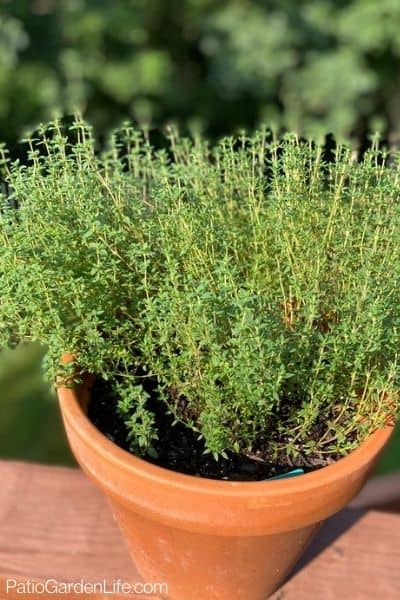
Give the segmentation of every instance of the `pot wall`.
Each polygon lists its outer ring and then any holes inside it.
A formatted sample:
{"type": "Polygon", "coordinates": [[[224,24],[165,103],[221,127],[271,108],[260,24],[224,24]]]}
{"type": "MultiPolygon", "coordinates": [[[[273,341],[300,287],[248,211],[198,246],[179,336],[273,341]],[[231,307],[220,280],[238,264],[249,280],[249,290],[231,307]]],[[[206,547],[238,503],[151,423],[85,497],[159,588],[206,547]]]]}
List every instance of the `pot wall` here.
{"type": "Polygon", "coordinates": [[[212,600],[266,600],[267,596],[275,590],[284,579],[308,544],[319,524],[312,525],[305,528],[278,534],[253,536],[232,536],[204,535],[166,526],[140,516],[112,502],[114,514],[124,534],[138,570],[146,581],[169,582],[170,600],[212,600]]]}
{"type": "Polygon", "coordinates": [[[348,456],[321,470],[290,479],[256,482],[216,481],[179,474],[153,465],[122,450],[100,433],[86,417],[85,410],[89,397],[88,385],[75,389],[59,389],[60,406],[71,448],[85,472],[107,495],[136,565],[144,580],[168,583],[169,600],[265,600],[284,580],[322,521],[345,506],[360,490],[384,445],[392,433],[392,426],[377,432],[348,456]]]}

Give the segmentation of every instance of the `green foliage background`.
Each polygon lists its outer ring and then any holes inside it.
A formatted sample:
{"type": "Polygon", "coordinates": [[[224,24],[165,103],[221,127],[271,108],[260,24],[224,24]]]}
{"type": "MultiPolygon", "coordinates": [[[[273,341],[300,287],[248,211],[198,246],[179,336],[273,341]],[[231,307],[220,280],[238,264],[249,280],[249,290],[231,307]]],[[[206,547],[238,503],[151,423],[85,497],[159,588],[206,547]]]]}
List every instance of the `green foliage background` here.
{"type": "MultiPolygon", "coordinates": [[[[158,125],[170,119],[182,122],[198,120],[209,135],[217,136],[244,126],[253,126],[261,120],[303,133],[329,131],[360,143],[370,131],[380,130],[392,145],[397,145],[400,136],[400,3],[396,0],[227,0],[220,2],[200,0],[0,0],[0,138],[12,145],[29,128],[59,112],[69,112],[79,107],[100,133],[128,117],[158,125]]],[[[47,461],[62,460],[63,435],[54,416],[50,419],[49,391],[37,378],[41,352],[35,348],[26,354],[7,355],[0,365],[0,454],[47,461]],[[30,444],[37,434],[42,442],[35,451],[30,444]],[[15,438],[16,422],[21,436],[15,438]]],[[[393,445],[385,466],[399,466],[398,443],[393,445]]]]}
{"type": "Polygon", "coordinates": [[[210,134],[229,132],[239,126],[251,126],[262,120],[302,132],[333,131],[336,135],[360,139],[369,131],[382,130],[394,143],[399,136],[400,54],[400,3],[395,0],[229,0],[221,2],[210,0],[17,0],[1,0],[0,8],[0,138],[13,142],[26,127],[53,116],[54,110],[67,111],[80,107],[99,131],[127,117],[159,123],[171,118],[176,120],[199,119],[210,134]]]}

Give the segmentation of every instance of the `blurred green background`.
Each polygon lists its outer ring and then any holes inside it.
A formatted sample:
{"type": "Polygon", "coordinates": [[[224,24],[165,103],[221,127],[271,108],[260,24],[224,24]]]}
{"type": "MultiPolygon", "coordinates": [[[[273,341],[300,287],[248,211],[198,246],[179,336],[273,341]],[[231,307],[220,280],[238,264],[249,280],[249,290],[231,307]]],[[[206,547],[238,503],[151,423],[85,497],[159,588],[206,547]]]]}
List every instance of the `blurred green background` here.
{"type": "MultiPolygon", "coordinates": [[[[373,133],[378,131],[389,146],[400,146],[400,1],[393,0],[168,0],[0,0],[0,139],[7,142],[13,153],[18,153],[17,141],[27,130],[56,115],[81,110],[102,136],[112,127],[128,119],[158,127],[171,119],[182,126],[196,124],[212,137],[264,122],[284,130],[294,130],[302,134],[320,135],[328,132],[362,147],[373,133]]],[[[40,372],[42,353],[38,347],[32,346],[0,354],[0,456],[65,464],[72,460],[66,447],[56,403],[40,372]]],[[[380,464],[381,473],[400,467],[400,435],[398,431],[380,464]]]]}

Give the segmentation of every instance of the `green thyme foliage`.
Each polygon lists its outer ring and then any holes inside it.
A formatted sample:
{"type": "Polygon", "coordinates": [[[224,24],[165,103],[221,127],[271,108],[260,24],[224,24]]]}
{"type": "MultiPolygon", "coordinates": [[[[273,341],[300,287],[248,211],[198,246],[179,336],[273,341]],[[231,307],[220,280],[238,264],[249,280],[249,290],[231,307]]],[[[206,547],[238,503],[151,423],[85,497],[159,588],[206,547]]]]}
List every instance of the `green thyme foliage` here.
{"type": "Polygon", "coordinates": [[[6,164],[6,177],[13,194],[2,199],[0,230],[2,249],[0,261],[0,342],[3,346],[36,339],[47,345],[47,368],[50,379],[63,373],[59,358],[65,350],[73,353],[81,371],[96,373],[111,381],[120,399],[118,408],[128,426],[130,442],[137,453],[151,449],[157,435],[154,416],[149,409],[145,383],[147,376],[158,383],[157,401],[164,402],[176,420],[195,430],[215,457],[231,450],[250,454],[262,440],[270,451],[297,454],[345,453],[385,420],[390,412],[398,412],[400,264],[399,155],[389,156],[373,147],[357,163],[350,148],[338,147],[335,161],[325,164],[319,144],[299,142],[294,135],[278,140],[261,131],[250,137],[227,138],[212,146],[199,136],[189,140],[170,130],[166,150],[153,150],[145,133],[127,126],[112,137],[108,151],[98,156],[90,126],[78,120],[67,133],[55,122],[43,128],[36,139],[29,140],[30,164],[6,164]]]}
{"type": "Polygon", "coordinates": [[[147,409],[146,405],[150,395],[144,390],[142,385],[138,384],[134,385],[117,383],[114,387],[114,392],[118,398],[117,407],[119,413],[123,419],[128,431],[128,440],[130,443],[131,450],[138,453],[149,452],[155,456],[152,443],[159,438],[155,430],[154,415],[147,409]]]}

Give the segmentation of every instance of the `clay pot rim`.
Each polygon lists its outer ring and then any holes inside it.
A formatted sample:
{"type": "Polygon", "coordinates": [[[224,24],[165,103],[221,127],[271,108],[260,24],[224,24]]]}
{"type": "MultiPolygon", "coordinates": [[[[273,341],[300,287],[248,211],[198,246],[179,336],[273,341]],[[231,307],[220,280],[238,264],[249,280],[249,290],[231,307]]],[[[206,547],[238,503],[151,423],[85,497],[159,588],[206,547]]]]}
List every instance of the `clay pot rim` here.
{"type": "Polygon", "coordinates": [[[87,385],[73,388],[67,388],[60,386],[58,392],[64,417],[82,440],[98,455],[133,477],[141,477],[161,486],[167,486],[200,494],[200,495],[245,497],[294,495],[300,492],[310,491],[343,478],[350,477],[354,471],[368,463],[373,455],[383,447],[390,437],[394,428],[394,424],[389,424],[371,434],[364,442],[349,454],[332,464],[312,472],[286,479],[254,481],[239,481],[217,480],[180,473],[153,464],[126,451],[110,440],[89,420],[82,405],[88,401],[89,391],[87,385]]]}

